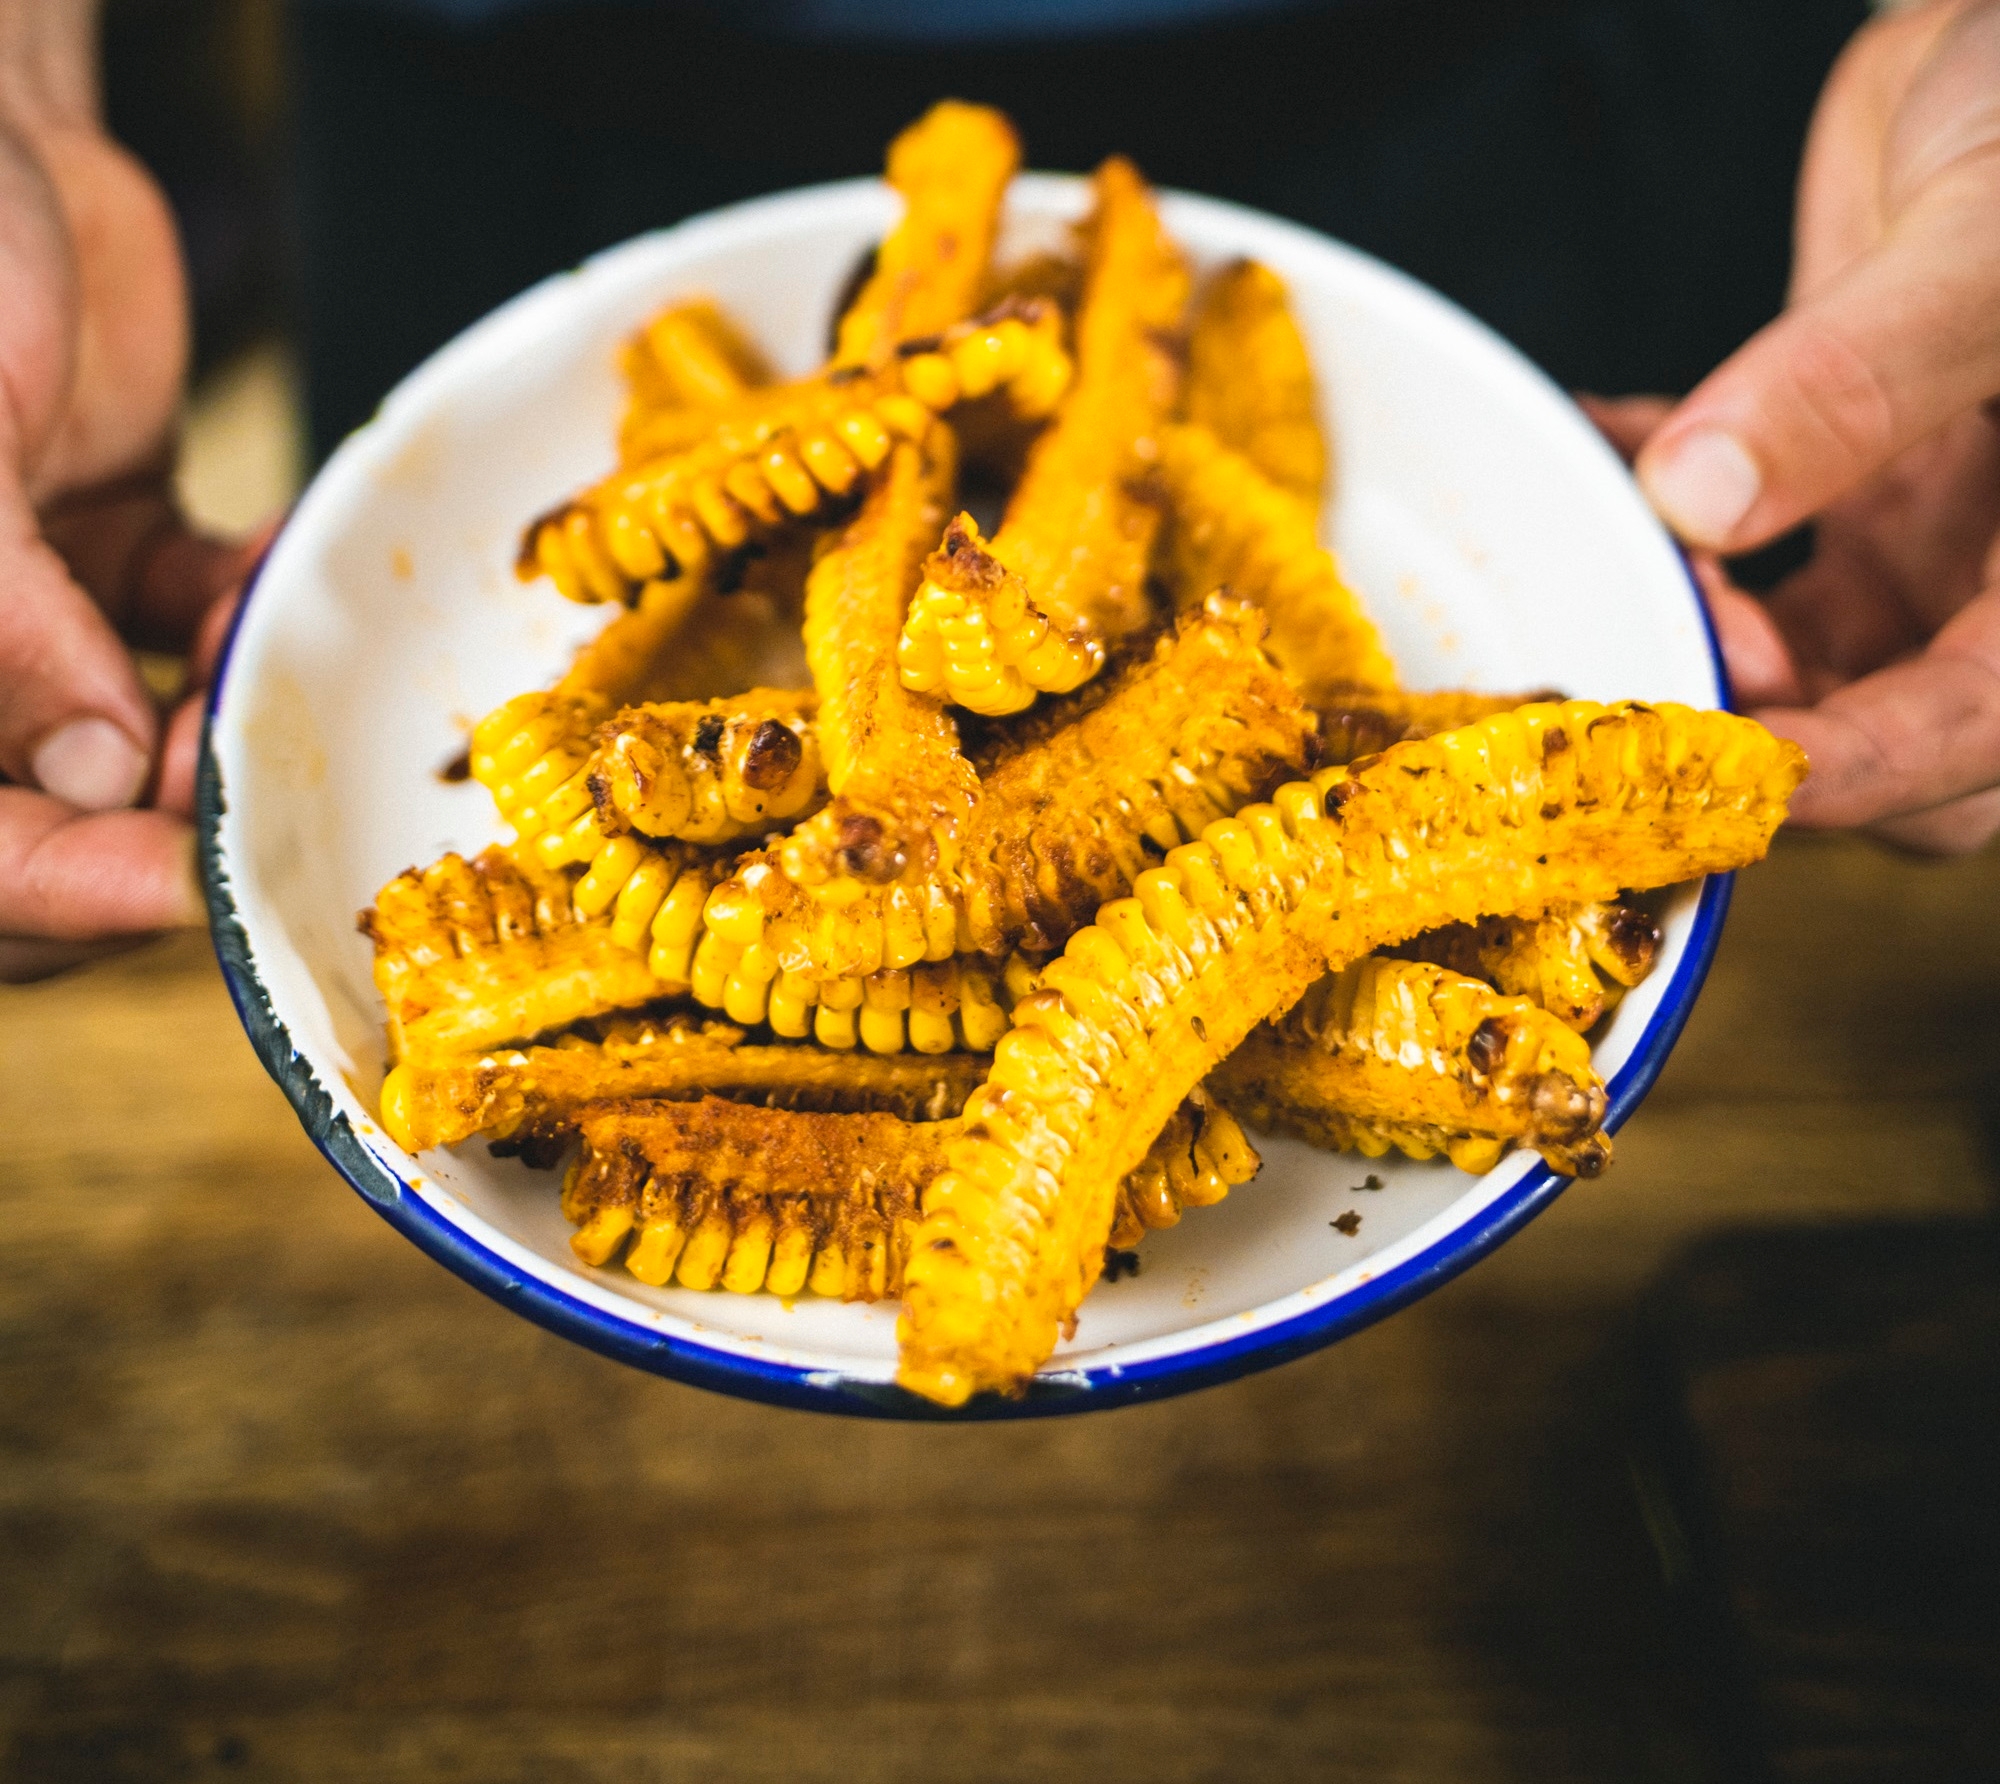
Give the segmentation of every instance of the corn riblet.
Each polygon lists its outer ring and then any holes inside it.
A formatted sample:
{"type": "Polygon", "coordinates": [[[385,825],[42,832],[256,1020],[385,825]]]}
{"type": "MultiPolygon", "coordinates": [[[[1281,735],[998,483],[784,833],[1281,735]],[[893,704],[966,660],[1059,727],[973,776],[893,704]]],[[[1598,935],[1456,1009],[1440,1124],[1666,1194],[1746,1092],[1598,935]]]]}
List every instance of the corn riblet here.
{"type": "Polygon", "coordinates": [[[1526,997],[1579,1033],[1587,1031],[1650,973],[1661,943],[1660,927],[1649,911],[1622,902],[1556,906],[1536,919],[1489,918],[1473,924],[1452,925],[1421,935],[1395,951],[1406,958],[1431,962],[1485,981],[1503,992],[1526,997]]]}
{"type": "Polygon", "coordinates": [[[1253,1126],[1288,1133],[1319,1146],[1378,1157],[1394,1149],[1418,1160],[1442,1155],[1470,1173],[1490,1171],[1512,1145],[1527,1145],[1564,1175],[1596,1177],[1610,1160],[1610,1141],[1601,1131],[1608,1100],[1582,1036],[1525,998],[1504,996],[1481,981],[1424,963],[1370,957],[1319,981],[1281,1023],[1260,1026],[1211,1076],[1212,1091],[1253,1126]]]}
{"type": "Polygon", "coordinates": [[[1190,334],[1186,400],[1187,419],[1210,430],[1222,444],[1240,453],[1316,517],[1323,505],[1328,463],[1327,443],[1319,425],[1311,361],[1280,276],[1259,262],[1240,259],[1218,272],[1204,289],[1190,334]]]}
{"type": "Polygon", "coordinates": [[[389,1136],[411,1153],[472,1137],[546,1139],[574,1128],[580,1110],[590,1103],[637,1098],[682,1099],[711,1095],[773,1108],[892,1113],[905,1119],[934,1121],[956,1116],[986,1071],[986,1061],[971,1055],[877,1057],[829,1052],[811,1045],[747,1045],[739,1027],[680,1019],[614,1022],[600,1042],[565,1037],[562,1043],[395,1066],[384,1081],[379,1104],[389,1136]]]}
{"type": "Polygon", "coordinates": [[[1186,1207],[1211,1206],[1257,1173],[1262,1161],[1233,1115],[1204,1088],[1196,1088],[1176,1110],[1139,1165],[1121,1181],[1107,1244],[1120,1250],[1135,1245],[1147,1232],[1177,1225],[1186,1207]]]}
{"type": "Polygon", "coordinates": [[[1120,1182],[1180,1101],[1264,1019],[1282,1015],[1321,974],[1445,922],[1540,913],[1556,901],[1587,902],[1744,865],[1762,856],[1805,767],[1802,752],[1747,719],[1678,707],[1573,703],[1532,707],[1391,749],[1361,769],[1331,768],[1211,827],[1138,879],[1134,897],[1109,903],[1042,974],[1042,989],[1019,1004],[944,1170],[928,1186],[906,1276],[899,1379],[915,1392],[952,1406],[983,1389],[1017,1392],[1050,1354],[1098,1272],[1120,1182]]]}
{"type": "Polygon", "coordinates": [[[1145,624],[1149,611],[1144,579],[1162,508],[1148,475],[1158,456],[1157,434],[1179,395],[1180,371],[1172,343],[1185,307],[1189,279],[1183,259],[1162,228],[1150,193],[1131,164],[1115,158],[1100,169],[1085,286],[1076,322],[1076,378],[1052,425],[1035,442],[999,530],[988,546],[969,516],[961,515],[932,559],[904,625],[898,656],[905,685],[990,716],[1023,710],[1041,693],[1072,690],[1102,669],[1107,646],[1145,624]]]}
{"type": "Polygon", "coordinates": [[[945,100],[893,140],[886,159],[885,179],[904,201],[903,214],[876,251],[868,277],[839,322],[833,358],[842,365],[881,365],[904,341],[941,332],[973,311],[987,279],[1005,191],[1020,161],[1019,140],[1006,117],[994,109],[945,100]]]}
{"type": "MultiPolygon", "coordinates": [[[[521,1040],[581,1019],[684,992],[693,937],[677,957],[655,950],[657,964],[681,966],[679,977],[654,972],[646,956],[615,939],[612,923],[580,920],[575,901],[578,882],[567,874],[538,871],[497,848],[469,860],[452,853],[425,870],[410,870],[385,886],[359,924],[376,945],[375,977],[388,1009],[391,1058],[421,1060],[521,1040]]],[[[709,881],[697,873],[702,897],[709,881]]],[[[690,902],[698,923],[699,897],[690,902]]]]}
{"type": "Polygon", "coordinates": [[[895,634],[925,546],[936,534],[955,467],[955,448],[948,429],[940,423],[923,446],[900,445],[861,511],[815,565],[808,582],[804,634],[808,662],[820,702],[817,733],[833,803],[791,832],[777,852],[783,875],[817,901],[840,909],[892,883],[919,889],[948,885],[979,782],[961,750],[956,725],[938,702],[903,688],[895,670],[895,634]]]}
{"type": "Polygon", "coordinates": [[[767,861],[753,861],[714,895],[706,919],[717,948],[753,950],[801,982],[838,980],[945,960],[959,949],[996,959],[1015,951],[1057,948],[1105,899],[1124,895],[1136,875],[1170,848],[1305,768],[1312,750],[1313,722],[1290,683],[1262,654],[1262,616],[1247,604],[1218,595],[1186,615],[1147,652],[1124,661],[1106,693],[1074,696],[1082,716],[991,757],[963,841],[956,883],[918,896],[899,884],[834,908],[813,903],[767,861]]]}
{"type": "MultiPolygon", "coordinates": [[[[564,1186],[563,1214],[580,1228],[571,1243],[584,1262],[601,1267],[622,1257],[627,1271],[651,1285],[795,1295],[803,1291],[861,1302],[893,1297],[902,1290],[922,1185],[940,1167],[959,1122],[908,1123],[890,1115],[773,1113],[709,1099],[695,1104],[619,1103],[592,1106],[581,1113],[582,1151],[564,1186]]],[[[1258,1157],[1232,1118],[1198,1094],[1171,1117],[1119,1194],[1118,1234],[1124,1244],[1179,1219],[1183,1207],[1213,1204],[1257,1171],[1258,1157]]]]}
{"type": "Polygon", "coordinates": [[[631,337],[620,354],[628,400],[618,433],[621,462],[633,464],[692,446],[713,426],[712,415],[771,381],[767,365],[740,331],[710,299],[698,298],[666,306],[631,337]]]}
{"type": "Polygon", "coordinates": [[[1561,696],[1545,690],[1531,693],[1491,694],[1466,690],[1408,691],[1392,687],[1337,686],[1318,689],[1312,700],[1320,719],[1320,761],[1323,766],[1353,762],[1400,742],[1430,736],[1532,703],[1545,703],[1561,696]]]}
{"type": "Polygon", "coordinates": [[[1374,625],[1343,578],[1333,554],[1318,543],[1315,514],[1204,427],[1184,423],[1163,431],[1160,470],[1174,510],[1168,558],[1177,598],[1185,604],[1223,586],[1263,607],[1271,622],[1270,652],[1315,704],[1326,690],[1342,685],[1393,688],[1396,674],[1374,625]]]}
{"type": "Polygon", "coordinates": [[[650,704],[626,708],[598,730],[584,770],[598,829],[606,835],[634,831],[649,837],[716,843],[762,833],[778,823],[804,817],[825,798],[824,776],[812,714],[817,700],[811,693],[756,689],[726,700],[650,704]]]}

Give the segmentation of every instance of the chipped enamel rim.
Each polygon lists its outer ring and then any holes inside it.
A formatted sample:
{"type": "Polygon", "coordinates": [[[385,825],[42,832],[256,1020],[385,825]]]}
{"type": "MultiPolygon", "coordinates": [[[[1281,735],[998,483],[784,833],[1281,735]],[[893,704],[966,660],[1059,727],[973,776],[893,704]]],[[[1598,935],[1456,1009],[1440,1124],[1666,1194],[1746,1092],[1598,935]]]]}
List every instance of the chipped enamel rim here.
{"type": "MultiPolygon", "coordinates": [[[[1482,1258],[1553,1202],[1570,1180],[1539,1164],[1480,1198],[1475,1189],[1386,1251],[1257,1309],[1124,1348],[1143,1352],[1127,1361],[1044,1370],[1018,1400],[982,1395],[961,1409],[941,1409],[881,1377],[803,1365],[757,1354],[749,1340],[714,1345],[669,1329],[634,1302],[629,1316],[604,1304],[618,1297],[574,1292],[587,1279],[540,1260],[506,1255],[463,1228],[383,1154],[409,1161],[380,1136],[358,1134],[338,1098],[298,1048],[269,994],[233,892],[217,729],[228,725],[236,641],[262,581],[262,562],[248,583],[218,661],[205,716],[196,793],[200,867],[218,957],[231,997],[254,1047],[322,1154],[392,1227],[461,1278],[540,1326],[618,1360],[682,1382],[776,1405],[869,1417],[976,1420],[1047,1416],[1164,1399],[1289,1361],[1358,1331],[1437,1288],[1482,1258]]],[[[1734,876],[1702,881],[1685,946],[1653,1014],[1609,1084],[1606,1132],[1616,1132],[1651,1088],[1681,1032],[1718,947],[1734,876]]],[[[1416,301],[1444,310],[1556,396],[1562,395],[1500,338],[1426,287],[1375,263],[1416,301]]],[[[1729,683],[1712,625],[1683,557],[1687,593],[1706,639],[1717,704],[1729,705],[1729,683]]],[[[1170,196],[1253,222],[1257,229],[1323,240],[1310,232],[1237,206],[1170,196]]],[[[809,196],[794,192],[689,221],[675,232],[809,196]]],[[[454,350],[449,345],[411,375],[399,392],[454,350]]],[[[850,182],[815,190],[830,195],[874,182],[850,182]]],[[[535,299],[540,285],[502,309],[535,299]]]]}

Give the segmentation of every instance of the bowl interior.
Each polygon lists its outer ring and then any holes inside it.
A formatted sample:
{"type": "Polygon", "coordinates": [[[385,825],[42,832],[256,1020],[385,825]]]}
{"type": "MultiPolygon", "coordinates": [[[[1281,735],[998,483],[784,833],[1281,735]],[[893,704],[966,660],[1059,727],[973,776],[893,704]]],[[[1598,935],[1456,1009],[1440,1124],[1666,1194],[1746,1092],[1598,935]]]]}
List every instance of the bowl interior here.
{"type": "MultiPolygon", "coordinates": [[[[508,696],[551,680],[605,615],[515,580],[511,564],[521,523],[611,466],[618,342],[662,301],[702,291],[740,316],[787,373],[817,362],[836,292],[894,213],[885,189],[858,181],[757,202],[630,243],[522,295],[416,371],[314,481],[267,561],[234,640],[211,720],[210,769],[221,798],[210,846],[215,893],[234,908],[248,965],[281,1031],[274,1046],[302,1111],[320,1092],[360,1146],[338,1162],[379,1200],[401,1196],[401,1224],[487,1287],[565,1309],[565,1330],[680,1374],[697,1357],[711,1383],[790,1381],[795,1394],[891,1376],[896,1309],[647,1289],[620,1270],[588,1270],[573,1258],[551,1178],[473,1146],[412,1160],[389,1142],[372,1115],[384,1063],[380,1005],[354,915],[401,869],[493,841],[498,829],[483,788],[439,778],[476,719],[508,696]]],[[[1577,696],[1722,702],[1702,615],[1677,557],[1617,464],[1566,399],[1494,337],[1412,281],[1324,239],[1239,208],[1176,194],[1166,200],[1167,223],[1202,265],[1254,254],[1286,277],[1314,355],[1337,468],[1326,524],[1411,686],[1557,687],[1577,696]]],[[[1445,1165],[1332,1157],[1273,1140],[1256,1183],[1145,1243],[1140,1275],[1098,1288],[1053,1367],[1078,1382],[1241,1356],[1414,1260],[1448,1271],[1498,1205],[1547,1175],[1530,1155],[1474,1180],[1445,1165]],[[1330,1224],[1350,1209],[1364,1218],[1352,1237],[1330,1224]]],[[[1649,1073],[1695,991],[1696,893],[1672,900],[1660,970],[1618,1010],[1596,1048],[1607,1079],[1649,1073]]],[[[1086,208],[1082,181],[1034,175],[1016,183],[1005,252],[1051,242],[1086,208]]]]}

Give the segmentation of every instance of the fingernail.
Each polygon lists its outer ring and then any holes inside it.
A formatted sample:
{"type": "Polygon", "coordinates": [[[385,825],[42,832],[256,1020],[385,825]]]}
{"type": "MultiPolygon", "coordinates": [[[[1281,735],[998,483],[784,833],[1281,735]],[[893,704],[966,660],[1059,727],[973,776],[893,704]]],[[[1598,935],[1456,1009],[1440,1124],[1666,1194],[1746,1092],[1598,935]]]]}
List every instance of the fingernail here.
{"type": "Polygon", "coordinates": [[[1755,461],[1734,435],[1713,428],[1696,430],[1645,456],[1639,478],[1652,506],[1678,535],[1696,544],[1721,545],[1751,509],[1761,491],[1761,474],[1755,461]]]}
{"type": "Polygon", "coordinates": [[[31,754],[30,767],[35,782],[47,793],[84,811],[108,811],[132,805],[145,783],[151,766],[148,757],[119,726],[99,716],[70,721],[44,738],[31,754]]]}

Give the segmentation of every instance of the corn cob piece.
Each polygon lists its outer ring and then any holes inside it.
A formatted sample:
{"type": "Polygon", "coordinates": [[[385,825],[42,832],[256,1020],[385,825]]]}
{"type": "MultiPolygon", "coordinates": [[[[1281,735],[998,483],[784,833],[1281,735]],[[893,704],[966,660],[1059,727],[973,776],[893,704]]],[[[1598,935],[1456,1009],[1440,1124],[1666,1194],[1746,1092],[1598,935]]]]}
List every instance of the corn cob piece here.
{"type": "Polygon", "coordinates": [[[766,858],[752,857],[712,898],[706,921],[718,949],[751,949],[802,981],[853,978],[971,951],[989,957],[1058,947],[1105,899],[1124,895],[1139,872],[1211,821],[1264,794],[1310,761],[1312,722],[1291,685],[1261,652],[1262,616],[1248,604],[1218,596],[1186,615],[1145,654],[1128,658],[1103,698],[1075,696],[1082,716],[1053,732],[1031,725],[1028,742],[994,755],[964,833],[960,868],[951,887],[930,889],[923,903],[899,884],[833,909],[813,902],[766,858]]]}
{"type": "Polygon", "coordinates": [[[1747,719],[1677,707],[1572,703],[1527,707],[1434,738],[1396,745],[1363,769],[1332,768],[1210,827],[1137,881],[1134,898],[1109,903],[1042,974],[1042,989],[1020,1003],[944,1170],[928,1186],[906,1276],[899,1381],[947,1406],[983,1389],[1016,1391],[1048,1357],[1098,1273],[1119,1183],[1182,1098],[1267,1018],[1283,1015],[1321,974],[1447,921],[1539,913],[1557,902],[1592,902],[1760,859],[1805,768],[1802,752],[1747,719]]]}
{"type": "MultiPolygon", "coordinates": [[[[901,1293],[922,1183],[940,1167],[957,1121],[910,1124],[890,1115],[778,1113],[712,1100],[695,1103],[618,1103],[591,1106],[580,1117],[583,1148],[565,1183],[562,1212],[579,1227],[571,1244],[583,1262],[600,1267],[622,1257],[627,1271],[648,1284],[796,1295],[803,1290],[858,1302],[889,1298],[901,1293]]],[[[1211,1205],[1257,1171],[1258,1156],[1227,1113],[1197,1097],[1171,1118],[1120,1195],[1119,1233],[1130,1243],[1147,1230],[1177,1222],[1184,1206],[1211,1205]]]]}
{"type": "Polygon", "coordinates": [[[581,874],[543,870],[510,850],[488,849],[470,861],[451,853],[427,869],[408,871],[385,886],[359,924],[376,946],[375,979],[388,1007],[391,1059],[424,1060],[525,1039],[588,1018],[686,992],[702,907],[720,869],[710,856],[681,844],[645,850],[623,838],[630,854],[581,874]]]}
{"type": "Polygon", "coordinates": [[[1261,263],[1241,259],[1218,272],[1202,294],[1190,335],[1186,409],[1189,421],[1208,429],[1222,444],[1240,453],[1316,518],[1323,506],[1328,466],[1327,443],[1319,425],[1311,360],[1280,277],[1261,263]]]}
{"type": "Polygon", "coordinates": [[[714,413],[772,382],[768,366],[740,330],[710,299],[698,298],[669,305],[656,314],[627,342],[620,356],[628,397],[619,429],[620,462],[633,464],[691,447],[712,427],[714,413]]]}
{"type": "Polygon", "coordinates": [[[904,340],[939,333],[972,312],[987,280],[1005,191],[1020,163],[1019,140],[1006,117],[994,109],[946,100],[936,105],[892,141],[886,160],[886,181],[905,201],[902,217],[876,250],[871,273],[839,322],[833,359],[841,365],[880,366],[904,340]]]}
{"type": "Polygon", "coordinates": [[[379,1102],[385,1130],[408,1152],[458,1143],[474,1135],[544,1141],[571,1131],[584,1105],[611,1100],[722,1097],[776,1108],[892,1113],[906,1120],[936,1121],[955,1116],[985,1073],[986,1061],[971,1055],[880,1057],[834,1053],[812,1046],[745,1045],[741,1028],[677,1018],[613,1023],[600,1042],[567,1037],[557,1044],[394,1066],[384,1081],[379,1102]]]}
{"type": "Polygon", "coordinates": [[[757,689],[731,699],[630,706],[598,730],[584,773],[595,804],[590,818],[603,835],[633,831],[657,839],[721,842],[763,832],[778,823],[802,817],[824,800],[824,777],[812,715],[816,700],[810,693],[757,689]]]}
{"type": "Polygon", "coordinates": [[[1421,935],[1395,951],[1404,958],[1431,962],[1485,981],[1505,993],[1524,996],[1579,1033],[1586,1032],[1651,972],[1662,938],[1654,916],[1634,904],[1559,905],[1537,919],[1488,918],[1474,924],[1453,925],[1421,935]]]}
{"type": "Polygon", "coordinates": [[[1333,555],[1318,544],[1315,516],[1241,454],[1228,449],[1207,428],[1178,424],[1163,433],[1160,470],[1173,507],[1169,557],[1177,598],[1184,604],[1222,585],[1262,606],[1271,620],[1270,652],[1315,705],[1327,690],[1342,686],[1392,689],[1397,678],[1375,627],[1342,577],[1333,555]]]}
{"type": "Polygon", "coordinates": [[[1601,1130],[1608,1099],[1582,1036],[1525,998],[1500,995],[1482,981],[1431,964],[1378,958],[1362,960],[1314,984],[1286,1019],[1257,1029],[1212,1075],[1213,1091],[1252,1126],[1285,1132],[1325,1148],[1379,1157],[1394,1149],[1418,1160],[1442,1155],[1473,1174],[1491,1170],[1512,1145],[1527,1145],[1565,1175],[1595,1177],[1608,1165],[1612,1146],[1601,1130]]]}
{"type": "Polygon", "coordinates": [[[1157,432],[1179,397],[1179,364],[1171,343],[1181,322],[1189,282],[1184,261],[1161,227],[1151,196],[1131,163],[1113,158],[1097,172],[1098,206],[1076,332],[1077,376],[1054,421],[1029,451],[1025,470],[990,547],[969,516],[960,515],[930,561],[903,628],[898,657],[905,685],[987,715],[1022,711],[1041,693],[1074,689],[1101,670],[1107,646],[1143,625],[1149,614],[1144,580],[1162,509],[1147,474],[1158,455],[1157,432]]]}
{"type": "Polygon", "coordinates": [[[1463,690],[1413,692],[1391,687],[1336,687],[1320,689],[1313,701],[1320,719],[1320,761],[1323,766],[1353,762],[1400,742],[1435,735],[1520,706],[1560,699],[1560,695],[1547,690],[1515,694],[1492,694],[1463,690]]]}
{"type": "Polygon", "coordinates": [[[1250,1180],[1262,1165],[1259,1156],[1229,1109],[1202,1087],[1193,1090],[1171,1117],[1139,1165],[1121,1181],[1107,1244],[1121,1250],[1135,1245],[1146,1233],[1177,1225],[1187,1207],[1208,1206],[1225,1199],[1230,1189],[1250,1180]]]}
{"type": "Polygon", "coordinates": [[[843,905],[894,881],[916,887],[945,883],[955,864],[961,831],[977,796],[978,779],[960,751],[956,727],[937,702],[907,691],[894,667],[896,630],[927,541],[935,536],[956,463],[949,430],[939,426],[924,447],[901,445],[856,519],[815,565],[808,583],[805,624],[806,655],[820,700],[818,735],[833,803],[791,833],[778,852],[784,875],[821,902],[843,905]]]}
{"type": "Polygon", "coordinates": [[[752,545],[798,522],[824,523],[876,472],[896,441],[921,438],[936,412],[998,389],[1017,412],[1033,419],[1052,410],[1071,377],[1057,310],[1046,305],[1021,305],[906,344],[909,352],[874,372],[845,365],[794,383],[751,392],[709,418],[698,438],[684,447],[620,468],[581,495],[536,520],[524,535],[516,572],[526,581],[546,574],[569,599],[585,602],[628,601],[648,579],[696,575],[716,557],[752,545]]]}

